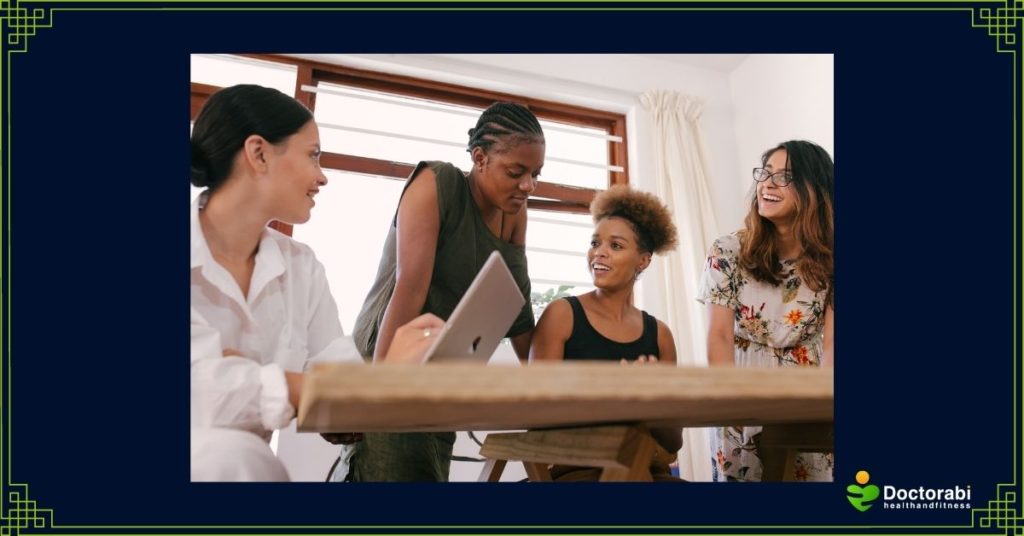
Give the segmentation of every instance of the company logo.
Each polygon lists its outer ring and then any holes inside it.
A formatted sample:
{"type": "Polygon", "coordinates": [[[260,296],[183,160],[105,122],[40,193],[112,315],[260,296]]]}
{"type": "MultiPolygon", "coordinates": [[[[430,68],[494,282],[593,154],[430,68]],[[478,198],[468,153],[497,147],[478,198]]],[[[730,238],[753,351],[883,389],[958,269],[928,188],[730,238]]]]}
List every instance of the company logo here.
{"type": "Polygon", "coordinates": [[[856,484],[847,485],[847,498],[853,507],[862,512],[866,511],[871,508],[873,502],[879,497],[880,493],[878,486],[872,484],[868,484],[870,477],[869,473],[864,470],[859,470],[855,476],[856,484]]]}
{"type": "Polygon", "coordinates": [[[881,487],[874,484],[869,484],[870,476],[866,470],[859,470],[855,476],[856,484],[847,485],[847,498],[851,505],[859,511],[864,512],[871,508],[876,500],[881,498],[880,504],[884,510],[961,509],[971,509],[971,485],[962,486],[958,485],[945,488],[933,488],[921,486],[904,488],[887,484],[881,487]]]}

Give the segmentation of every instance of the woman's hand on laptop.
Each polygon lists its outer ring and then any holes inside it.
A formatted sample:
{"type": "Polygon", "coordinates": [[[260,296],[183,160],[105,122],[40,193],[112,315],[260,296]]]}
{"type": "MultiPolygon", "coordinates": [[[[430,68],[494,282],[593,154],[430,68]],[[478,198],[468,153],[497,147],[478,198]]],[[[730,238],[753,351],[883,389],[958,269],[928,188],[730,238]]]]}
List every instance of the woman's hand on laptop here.
{"type": "Polygon", "coordinates": [[[421,363],[425,352],[434,341],[444,326],[444,321],[429,312],[413,319],[397,329],[384,361],[389,362],[414,363],[421,363]]]}

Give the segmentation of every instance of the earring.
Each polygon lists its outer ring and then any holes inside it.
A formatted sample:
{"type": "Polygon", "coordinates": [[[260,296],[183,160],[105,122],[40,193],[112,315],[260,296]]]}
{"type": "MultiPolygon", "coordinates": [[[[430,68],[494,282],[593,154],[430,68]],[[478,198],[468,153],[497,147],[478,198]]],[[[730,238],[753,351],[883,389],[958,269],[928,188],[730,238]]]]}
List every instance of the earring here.
{"type": "Polygon", "coordinates": [[[640,277],[643,272],[643,270],[637,270],[635,273],[634,281],[640,280],[639,279],[640,277]]]}

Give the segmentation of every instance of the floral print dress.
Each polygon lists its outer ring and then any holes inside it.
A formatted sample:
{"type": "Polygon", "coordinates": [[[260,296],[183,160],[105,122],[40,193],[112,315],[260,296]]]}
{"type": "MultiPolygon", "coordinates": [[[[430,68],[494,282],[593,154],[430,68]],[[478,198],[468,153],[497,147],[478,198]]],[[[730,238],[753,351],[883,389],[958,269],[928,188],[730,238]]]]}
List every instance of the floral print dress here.
{"type": "MultiPolygon", "coordinates": [[[[802,283],[793,260],[781,261],[784,280],[778,287],[754,280],[738,265],[740,242],[736,233],[717,239],[711,248],[698,290],[698,301],[704,304],[715,304],[727,307],[734,311],[735,366],[743,367],[821,366],[823,347],[822,336],[827,290],[815,292],[802,283]]],[[[762,465],[753,440],[762,428],[749,426],[716,429],[712,434],[712,474],[715,481],[761,481],[762,465]]],[[[833,481],[833,454],[800,453],[797,457],[793,474],[785,475],[786,479],[810,481],[833,481]]]]}

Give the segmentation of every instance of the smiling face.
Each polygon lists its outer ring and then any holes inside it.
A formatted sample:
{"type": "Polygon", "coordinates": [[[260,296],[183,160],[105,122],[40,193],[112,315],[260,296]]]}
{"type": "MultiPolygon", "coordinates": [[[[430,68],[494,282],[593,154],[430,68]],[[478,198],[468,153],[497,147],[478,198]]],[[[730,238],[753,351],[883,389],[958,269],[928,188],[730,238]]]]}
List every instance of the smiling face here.
{"type": "MultiPolygon", "coordinates": [[[[797,186],[792,182],[784,187],[777,186],[772,178],[757,183],[756,188],[758,211],[759,215],[778,225],[791,223],[797,214],[799,201],[796,190],[797,186]]],[[[788,155],[785,149],[780,148],[771,154],[764,166],[768,173],[772,174],[793,172],[788,166],[788,155]]]]}
{"type": "Polygon", "coordinates": [[[592,236],[590,248],[587,253],[587,262],[595,287],[603,289],[620,288],[632,285],[640,271],[646,269],[651,259],[651,254],[640,250],[637,236],[630,222],[617,216],[610,216],[599,221],[592,236]]]}
{"type": "Polygon", "coordinates": [[[275,219],[292,224],[304,223],[310,219],[310,211],[315,204],[314,197],[327,180],[319,165],[320,143],[317,125],[310,120],[305,126],[279,144],[271,146],[266,154],[267,172],[270,180],[268,197],[275,219]]]}
{"type": "Polygon", "coordinates": [[[498,142],[489,152],[479,147],[473,149],[473,157],[478,187],[485,200],[498,209],[507,214],[517,214],[526,204],[527,199],[536,187],[544,162],[546,145],[542,142],[522,142],[510,146],[503,142],[498,142]]]}

